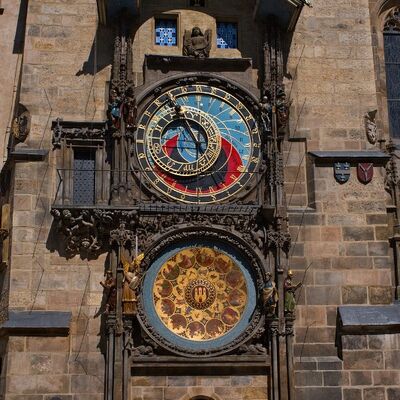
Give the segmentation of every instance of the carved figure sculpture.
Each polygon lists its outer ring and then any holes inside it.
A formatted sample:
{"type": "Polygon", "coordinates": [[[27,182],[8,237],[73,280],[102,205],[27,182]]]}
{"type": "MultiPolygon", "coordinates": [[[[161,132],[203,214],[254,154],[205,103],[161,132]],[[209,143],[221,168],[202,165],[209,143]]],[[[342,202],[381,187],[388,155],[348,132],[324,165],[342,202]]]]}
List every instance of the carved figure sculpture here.
{"type": "Polygon", "coordinates": [[[123,313],[127,315],[135,315],[137,311],[137,296],[136,291],[139,285],[141,280],[140,265],[144,257],[144,254],[141,254],[135,258],[131,264],[125,260],[122,261],[124,268],[124,273],[123,290],[122,297],[123,309],[123,313]]]}
{"type": "Polygon", "coordinates": [[[11,128],[14,138],[21,142],[25,140],[29,134],[31,125],[31,116],[29,112],[25,106],[19,103],[17,114],[14,119],[11,128]]]}
{"type": "Polygon", "coordinates": [[[300,282],[296,284],[293,284],[292,280],[293,276],[293,273],[290,269],[287,276],[284,281],[284,288],[285,298],[284,309],[285,313],[293,314],[295,310],[296,304],[295,291],[303,284],[300,282]]]}
{"type": "Polygon", "coordinates": [[[104,282],[100,282],[100,284],[107,292],[106,306],[104,314],[108,314],[111,312],[115,312],[116,308],[117,291],[116,286],[116,282],[114,278],[113,277],[112,272],[113,271],[109,270],[105,272],[105,278],[104,282]]]}
{"type": "Polygon", "coordinates": [[[274,315],[279,297],[275,282],[272,280],[272,276],[269,272],[267,275],[267,281],[263,289],[262,293],[262,297],[264,309],[267,315],[274,315]]]}
{"type": "Polygon", "coordinates": [[[369,143],[374,144],[377,142],[377,135],[376,116],[377,110],[372,110],[374,111],[367,112],[364,116],[364,121],[366,132],[367,138],[369,142],[369,143]]]}
{"type": "Polygon", "coordinates": [[[205,31],[204,35],[199,27],[194,27],[191,32],[186,30],[184,35],[184,39],[183,56],[191,56],[197,58],[208,58],[210,53],[211,45],[211,30],[209,29],[205,31]]]}

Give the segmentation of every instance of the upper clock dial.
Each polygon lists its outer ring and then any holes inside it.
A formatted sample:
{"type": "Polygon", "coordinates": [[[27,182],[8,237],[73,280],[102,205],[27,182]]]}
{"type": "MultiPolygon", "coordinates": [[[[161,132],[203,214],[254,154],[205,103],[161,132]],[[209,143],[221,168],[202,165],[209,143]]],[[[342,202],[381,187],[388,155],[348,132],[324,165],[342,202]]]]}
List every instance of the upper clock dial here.
{"type": "Polygon", "coordinates": [[[153,187],[174,200],[190,203],[210,203],[224,200],[238,193],[249,181],[257,169],[260,156],[260,140],[256,122],[246,106],[234,96],[222,89],[206,85],[189,85],[178,87],[163,93],[146,108],[139,122],[136,143],[136,151],[141,171],[153,187]]]}

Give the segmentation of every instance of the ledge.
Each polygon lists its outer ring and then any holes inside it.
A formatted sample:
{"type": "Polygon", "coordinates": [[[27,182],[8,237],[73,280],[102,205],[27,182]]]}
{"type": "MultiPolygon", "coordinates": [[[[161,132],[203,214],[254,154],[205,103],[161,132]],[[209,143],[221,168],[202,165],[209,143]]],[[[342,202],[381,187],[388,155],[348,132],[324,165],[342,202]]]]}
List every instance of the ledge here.
{"type": "Polygon", "coordinates": [[[0,335],[13,336],[68,336],[72,314],[71,312],[45,311],[9,311],[9,319],[0,325],[0,335]]]}
{"type": "Polygon", "coordinates": [[[252,67],[252,60],[249,58],[198,58],[183,56],[155,55],[147,54],[145,57],[145,65],[147,69],[155,70],[184,71],[210,72],[223,71],[245,71],[252,67]]]}
{"type": "Polygon", "coordinates": [[[39,149],[23,148],[15,148],[17,149],[13,149],[10,153],[10,157],[15,161],[43,161],[47,156],[49,152],[48,150],[39,149]]]}
{"type": "Polygon", "coordinates": [[[362,335],[393,334],[400,333],[400,303],[396,303],[391,305],[371,306],[342,306],[338,307],[336,329],[336,338],[335,343],[338,350],[338,356],[342,359],[342,335],[362,335]]]}
{"type": "Polygon", "coordinates": [[[210,371],[215,374],[222,375],[241,375],[246,374],[265,375],[271,364],[270,356],[266,354],[264,355],[240,355],[224,356],[208,358],[191,358],[168,356],[151,356],[133,357],[131,371],[132,375],[141,375],[145,374],[154,375],[164,375],[167,367],[171,375],[180,375],[184,374],[205,376],[210,375],[210,371]]]}
{"type": "Polygon", "coordinates": [[[376,165],[383,165],[387,163],[390,159],[390,155],[386,153],[379,151],[372,150],[368,151],[311,151],[307,153],[314,158],[316,164],[339,162],[359,163],[360,162],[372,162],[376,165]]]}
{"type": "Polygon", "coordinates": [[[338,307],[338,324],[337,328],[341,334],[361,335],[366,334],[377,334],[400,333],[400,304],[391,304],[393,305],[371,306],[344,306],[338,307]]]}

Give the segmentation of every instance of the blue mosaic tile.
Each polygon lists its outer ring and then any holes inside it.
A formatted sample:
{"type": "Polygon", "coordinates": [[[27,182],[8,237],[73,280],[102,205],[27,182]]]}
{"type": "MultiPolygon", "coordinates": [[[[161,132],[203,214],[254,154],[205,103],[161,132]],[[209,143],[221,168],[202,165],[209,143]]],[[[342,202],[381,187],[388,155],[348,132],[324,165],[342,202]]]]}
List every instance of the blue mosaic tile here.
{"type": "Polygon", "coordinates": [[[237,48],[238,38],[238,28],[236,23],[222,22],[217,22],[217,48],[227,49],[232,48],[237,48]]]}
{"type": "Polygon", "coordinates": [[[155,44],[161,46],[177,46],[177,21],[174,19],[156,19],[156,30],[155,28],[156,35],[155,44]]]}

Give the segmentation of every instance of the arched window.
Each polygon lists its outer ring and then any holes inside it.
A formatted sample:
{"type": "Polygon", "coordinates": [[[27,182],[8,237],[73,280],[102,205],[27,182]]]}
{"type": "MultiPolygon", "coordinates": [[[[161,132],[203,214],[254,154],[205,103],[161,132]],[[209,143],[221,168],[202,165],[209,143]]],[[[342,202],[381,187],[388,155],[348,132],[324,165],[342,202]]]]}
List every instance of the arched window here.
{"type": "Polygon", "coordinates": [[[395,138],[400,138],[400,7],[396,7],[387,14],[385,21],[383,35],[384,33],[384,50],[386,77],[386,83],[388,107],[389,127],[390,135],[395,138]]]}

